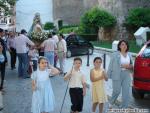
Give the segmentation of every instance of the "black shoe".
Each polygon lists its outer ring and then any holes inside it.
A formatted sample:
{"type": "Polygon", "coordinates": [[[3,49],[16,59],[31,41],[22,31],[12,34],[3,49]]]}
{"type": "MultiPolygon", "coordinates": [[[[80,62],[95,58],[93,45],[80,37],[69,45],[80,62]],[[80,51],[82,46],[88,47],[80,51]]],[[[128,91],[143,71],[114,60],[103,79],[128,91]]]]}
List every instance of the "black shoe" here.
{"type": "Polygon", "coordinates": [[[0,111],[4,110],[3,109],[3,107],[0,107],[0,111]]]}
{"type": "Polygon", "coordinates": [[[27,77],[23,77],[23,79],[26,79],[31,77],[29,76],[25,76],[27,77]]]}
{"type": "Polygon", "coordinates": [[[64,74],[64,77],[67,73],[66,71],[64,74]]]}
{"type": "Polygon", "coordinates": [[[1,87],[0,85],[0,91],[4,90],[3,89],[2,85],[1,87]]]}

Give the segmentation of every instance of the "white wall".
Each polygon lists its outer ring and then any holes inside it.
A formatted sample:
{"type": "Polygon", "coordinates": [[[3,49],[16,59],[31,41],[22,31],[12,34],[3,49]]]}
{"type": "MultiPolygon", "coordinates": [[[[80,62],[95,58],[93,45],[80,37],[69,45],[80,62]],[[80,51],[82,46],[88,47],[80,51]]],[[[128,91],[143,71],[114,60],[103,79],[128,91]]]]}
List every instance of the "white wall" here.
{"type": "Polygon", "coordinates": [[[16,31],[18,31],[18,32],[22,29],[26,29],[28,32],[32,24],[35,13],[39,12],[40,14],[42,24],[44,24],[44,23],[49,21],[53,22],[53,5],[52,0],[19,0],[16,5],[16,31]]]}

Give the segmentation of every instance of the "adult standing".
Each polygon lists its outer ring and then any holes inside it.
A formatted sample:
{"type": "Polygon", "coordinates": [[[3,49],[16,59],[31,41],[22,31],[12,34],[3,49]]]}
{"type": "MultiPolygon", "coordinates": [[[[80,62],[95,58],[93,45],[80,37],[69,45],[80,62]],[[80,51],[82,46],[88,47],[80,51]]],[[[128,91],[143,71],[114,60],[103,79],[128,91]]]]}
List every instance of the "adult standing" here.
{"type": "Polygon", "coordinates": [[[15,69],[16,59],[16,54],[15,41],[15,35],[11,30],[9,33],[9,36],[7,40],[7,47],[10,53],[11,59],[11,68],[12,70],[15,69]]]}
{"type": "Polygon", "coordinates": [[[52,39],[52,35],[50,33],[48,36],[48,39],[44,41],[41,45],[41,48],[44,48],[44,55],[48,60],[51,65],[54,66],[54,52],[57,46],[56,47],[56,42],[52,39]]]}
{"type": "Polygon", "coordinates": [[[129,48],[128,42],[124,40],[120,40],[122,41],[119,41],[118,46],[118,52],[113,53],[112,57],[111,58],[110,63],[109,65],[107,75],[108,73],[108,77],[112,79],[112,86],[113,88],[112,97],[111,97],[109,106],[112,107],[113,103],[114,104],[118,97],[121,91],[122,88],[122,103],[120,107],[123,108],[127,108],[129,103],[129,90],[131,82],[130,71],[132,69],[133,69],[132,57],[131,56],[128,52],[129,48]]]}
{"type": "Polygon", "coordinates": [[[1,70],[0,68],[1,74],[1,80],[0,91],[3,90],[3,86],[5,74],[5,67],[7,62],[6,49],[6,45],[4,39],[3,41],[4,30],[0,28],[0,44],[1,44],[3,49],[2,52],[3,55],[5,59],[3,63],[1,65],[1,70]]]}
{"type": "Polygon", "coordinates": [[[64,74],[65,58],[66,58],[67,47],[66,42],[64,39],[64,38],[63,34],[59,34],[59,40],[57,44],[57,53],[59,61],[61,72],[61,74],[64,74]]]}
{"type": "Polygon", "coordinates": [[[52,38],[56,41],[54,42],[58,43],[59,39],[55,32],[52,32],[52,38]]]}
{"type": "MultiPolygon", "coordinates": [[[[57,44],[59,40],[59,39],[55,32],[53,30],[52,35],[52,40],[53,38],[56,43],[57,44]]],[[[57,51],[55,51],[54,56],[54,67],[57,67],[58,56],[57,55],[57,51]]]]}
{"type": "Polygon", "coordinates": [[[25,78],[29,77],[27,73],[28,67],[28,57],[27,50],[28,52],[27,45],[34,46],[34,43],[24,34],[28,33],[23,29],[21,30],[21,34],[17,37],[15,39],[16,52],[18,57],[19,62],[18,71],[18,77],[22,77],[25,78]]]}

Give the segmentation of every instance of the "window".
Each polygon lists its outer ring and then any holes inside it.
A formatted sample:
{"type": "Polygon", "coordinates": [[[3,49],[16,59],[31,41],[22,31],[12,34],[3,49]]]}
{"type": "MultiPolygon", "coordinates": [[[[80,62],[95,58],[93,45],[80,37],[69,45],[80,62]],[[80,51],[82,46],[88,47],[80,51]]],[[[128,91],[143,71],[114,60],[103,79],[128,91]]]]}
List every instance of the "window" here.
{"type": "Polygon", "coordinates": [[[143,52],[143,55],[142,53],[143,58],[150,58],[150,45],[149,43],[143,52]]]}

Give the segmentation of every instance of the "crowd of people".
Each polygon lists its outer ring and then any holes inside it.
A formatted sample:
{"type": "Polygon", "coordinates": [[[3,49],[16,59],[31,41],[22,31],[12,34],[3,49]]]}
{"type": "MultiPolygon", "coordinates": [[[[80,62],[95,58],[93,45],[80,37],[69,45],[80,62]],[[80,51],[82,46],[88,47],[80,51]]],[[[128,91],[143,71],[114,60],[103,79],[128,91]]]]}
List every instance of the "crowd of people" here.
{"type": "MultiPolygon", "coordinates": [[[[64,40],[64,36],[61,34],[57,35],[53,32],[54,33],[48,35],[48,39],[43,41],[39,47],[36,47],[34,43],[27,36],[27,32],[23,29],[17,37],[13,32],[9,32],[8,37],[3,38],[4,34],[4,30],[0,28],[0,63],[1,79],[1,83],[0,90],[4,89],[3,88],[3,84],[5,73],[5,67],[7,63],[7,57],[6,53],[7,49],[10,53],[11,59],[11,68],[12,70],[16,68],[16,55],[18,58],[19,63],[18,68],[18,77],[25,78],[30,77],[28,72],[30,65],[33,71],[31,75],[32,83],[32,89],[33,93],[32,98],[32,104],[31,111],[34,113],[48,113],[53,111],[55,107],[54,108],[55,102],[54,95],[49,77],[49,76],[63,74],[64,76],[64,80],[69,80],[69,91],[71,102],[72,103],[70,113],[77,113],[82,112],[84,101],[84,97],[86,94],[86,80],[84,74],[80,68],[82,65],[82,59],[79,57],[74,58],[73,66],[72,66],[71,70],[67,70],[66,74],[64,68],[65,64],[65,60],[67,49],[66,41],[64,40]],[[39,55],[38,49],[43,49],[44,54],[42,54],[43,56],[39,55]],[[59,59],[59,64],[60,66],[58,70],[57,63],[59,59]]],[[[105,92],[104,81],[107,81],[108,79],[112,79],[112,85],[113,91],[112,96],[109,103],[109,108],[112,108],[122,89],[122,103],[120,108],[128,108],[129,102],[129,88],[131,80],[130,76],[130,72],[133,67],[132,58],[128,51],[129,47],[127,41],[121,40],[118,45],[118,51],[112,54],[107,73],[101,66],[103,60],[99,57],[95,57],[93,61],[94,68],[90,70],[90,79],[92,83],[92,113],[95,113],[97,105],[99,106],[99,113],[103,113],[104,104],[108,101],[107,96],[105,92]]]]}
{"type": "Polygon", "coordinates": [[[33,65],[33,69],[31,70],[35,71],[37,68],[37,61],[39,56],[45,56],[48,60],[49,63],[53,66],[58,67],[58,63],[57,63],[59,60],[60,66],[61,74],[64,74],[64,65],[66,53],[67,49],[65,40],[63,38],[65,37],[61,34],[60,33],[58,37],[55,32],[51,32],[53,33],[48,35],[48,39],[43,41],[41,45],[38,48],[33,41],[29,39],[27,33],[24,29],[19,33],[17,33],[17,34],[11,31],[9,31],[1,29],[1,37],[2,41],[1,42],[2,46],[4,46],[3,51],[5,51],[5,62],[7,62],[7,60],[6,51],[8,50],[10,54],[11,58],[11,68],[12,70],[16,68],[15,63],[16,65],[16,58],[18,57],[19,64],[18,67],[18,77],[27,78],[29,77],[28,72],[31,71],[27,69],[29,69],[31,64],[33,65]],[[45,51],[40,52],[42,51],[39,52],[40,49],[45,51]]]}

